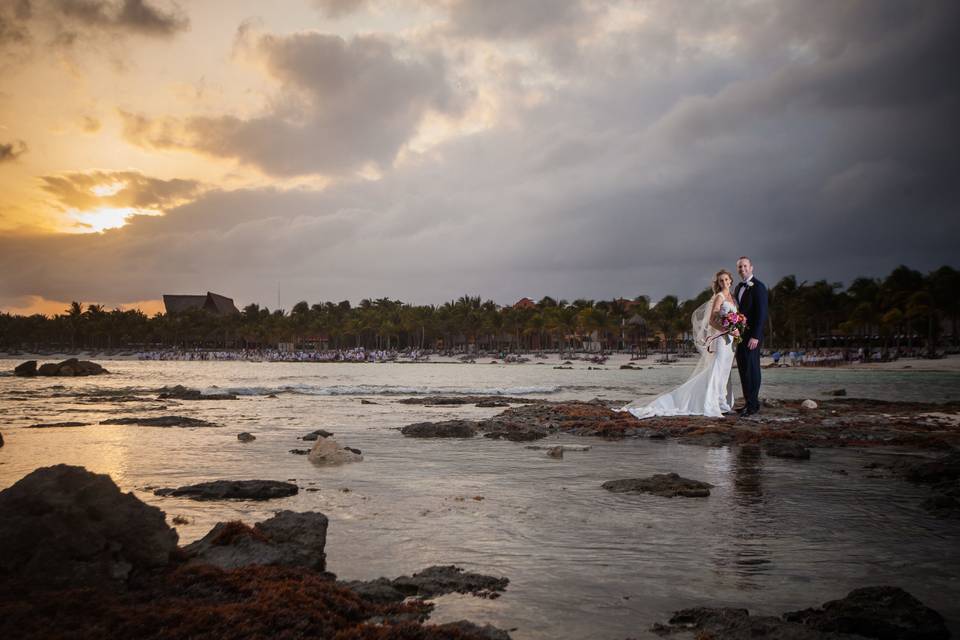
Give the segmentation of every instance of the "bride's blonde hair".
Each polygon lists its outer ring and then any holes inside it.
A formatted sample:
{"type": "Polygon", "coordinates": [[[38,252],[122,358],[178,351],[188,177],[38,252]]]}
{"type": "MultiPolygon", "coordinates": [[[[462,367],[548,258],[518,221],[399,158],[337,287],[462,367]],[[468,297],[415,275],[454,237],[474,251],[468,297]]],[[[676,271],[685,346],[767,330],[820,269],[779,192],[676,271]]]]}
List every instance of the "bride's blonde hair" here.
{"type": "Polygon", "coordinates": [[[725,275],[730,278],[732,285],[733,279],[732,274],[724,269],[717,272],[712,280],[711,287],[714,294],[718,293],[723,290],[720,284],[720,278],[725,275]]]}

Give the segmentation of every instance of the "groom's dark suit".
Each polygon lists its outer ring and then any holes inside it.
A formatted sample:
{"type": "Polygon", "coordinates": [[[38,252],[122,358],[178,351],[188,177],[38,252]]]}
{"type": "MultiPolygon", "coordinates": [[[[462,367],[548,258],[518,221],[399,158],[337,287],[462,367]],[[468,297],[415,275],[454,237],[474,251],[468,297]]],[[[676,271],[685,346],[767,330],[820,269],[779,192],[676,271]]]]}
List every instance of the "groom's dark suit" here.
{"type": "Polygon", "coordinates": [[[768,310],[768,292],[766,286],[755,278],[751,278],[748,283],[742,282],[735,288],[734,297],[739,300],[739,311],[747,317],[747,330],[736,350],[736,359],[747,411],[752,412],[759,411],[759,392],[761,381],[760,356],[768,310]],[[750,350],[747,343],[753,338],[759,341],[757,348],[750,350]]]}

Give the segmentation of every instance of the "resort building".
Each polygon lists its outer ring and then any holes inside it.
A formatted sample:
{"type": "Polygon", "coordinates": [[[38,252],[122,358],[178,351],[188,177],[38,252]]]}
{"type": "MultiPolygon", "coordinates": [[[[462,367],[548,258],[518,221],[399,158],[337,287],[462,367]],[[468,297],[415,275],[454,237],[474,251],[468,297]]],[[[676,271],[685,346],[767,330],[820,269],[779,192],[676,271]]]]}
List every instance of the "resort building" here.
{"type": "Polygon", "coordinates": [[[232,299],[212,292],[207,292],[206,295],[181,295],[163,294],[163,300],[167,314],[179,313],[191,310],[203,310],[216,315],[223,316],[240,313],[232,299]]]}

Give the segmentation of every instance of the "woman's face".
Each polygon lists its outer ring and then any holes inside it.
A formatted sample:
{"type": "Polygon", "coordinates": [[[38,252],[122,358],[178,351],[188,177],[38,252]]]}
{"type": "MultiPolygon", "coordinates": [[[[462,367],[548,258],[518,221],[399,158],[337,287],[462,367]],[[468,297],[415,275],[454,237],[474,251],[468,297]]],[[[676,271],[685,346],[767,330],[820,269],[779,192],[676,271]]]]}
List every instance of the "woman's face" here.
{"type": "Polygon", "coordinates": [[[718,280],[721,290],[725,290],[729,288],[732,284],[732,280],[730,276],[723,274],[718,280]]]}

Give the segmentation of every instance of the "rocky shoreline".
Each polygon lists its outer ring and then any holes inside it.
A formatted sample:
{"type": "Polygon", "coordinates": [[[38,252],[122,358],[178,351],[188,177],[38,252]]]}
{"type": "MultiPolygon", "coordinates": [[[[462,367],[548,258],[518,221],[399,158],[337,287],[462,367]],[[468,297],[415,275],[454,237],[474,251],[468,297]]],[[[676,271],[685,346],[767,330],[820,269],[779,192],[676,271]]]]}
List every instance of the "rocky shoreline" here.
{"type": "Polygon", "coordinates": [[[339,581],[326,570],[325,544],[328,521],[322,513],[284,511],[251,527],[239,522],[218,523],[203,539],[178,548],[178,533],[166,524],[164,512],[120,491],[108,476],[91,473],[81,467],[58,465],[35,470],[0,494],[0,638],[160,638],[168,640],[194,638],[302,638],[510,640],[507,631],[462,621],[440,625],[426,624],[435,596],[457,592],[489,598],[498,596],[507,586],[508,579],[466,572],[454,566],[429,567],[413,575],[367,581],[339,581]]]}
{"type": "MultiPolygon", "coordinates": [[[[410,424],[399,429],[406,438],[472,438],[477,436],[519,442],[535,441],[557,434],[613,440],[636,438],[659,440],[673,439],[683,444],[713,447],[734,446],[757,449],[769,456],[802,462],[811,458],[817,448],[891,448],[916,450],[924,455],[921,459],[901,462],[894,466],[877,465],[877,471],[929,486],[932,492],[923,507],[940,517],[960,517],[960,403],[931,404],[845,398],[838,394],[833,398],[818,403],[808,400],[779,401],[767,400],[761,413],[743,419],[735,414],[719,419],[696,416],[652,418],[639,421],[630,414],[613,409],[624,403],[598,401],[528,401],[485,419],[455,419],[410,424]]],[[[630,479],[632,491],[650,479],[630,479]]],[[[668,487],[663,490],[672,495],[685,495],[684,491],[668,487]]],[[[708,487],[692,487],[691,494],[701,495],[708,487]]],[[[418,402],[429,404],[431,398],[417,398],[418,402]]]]}

